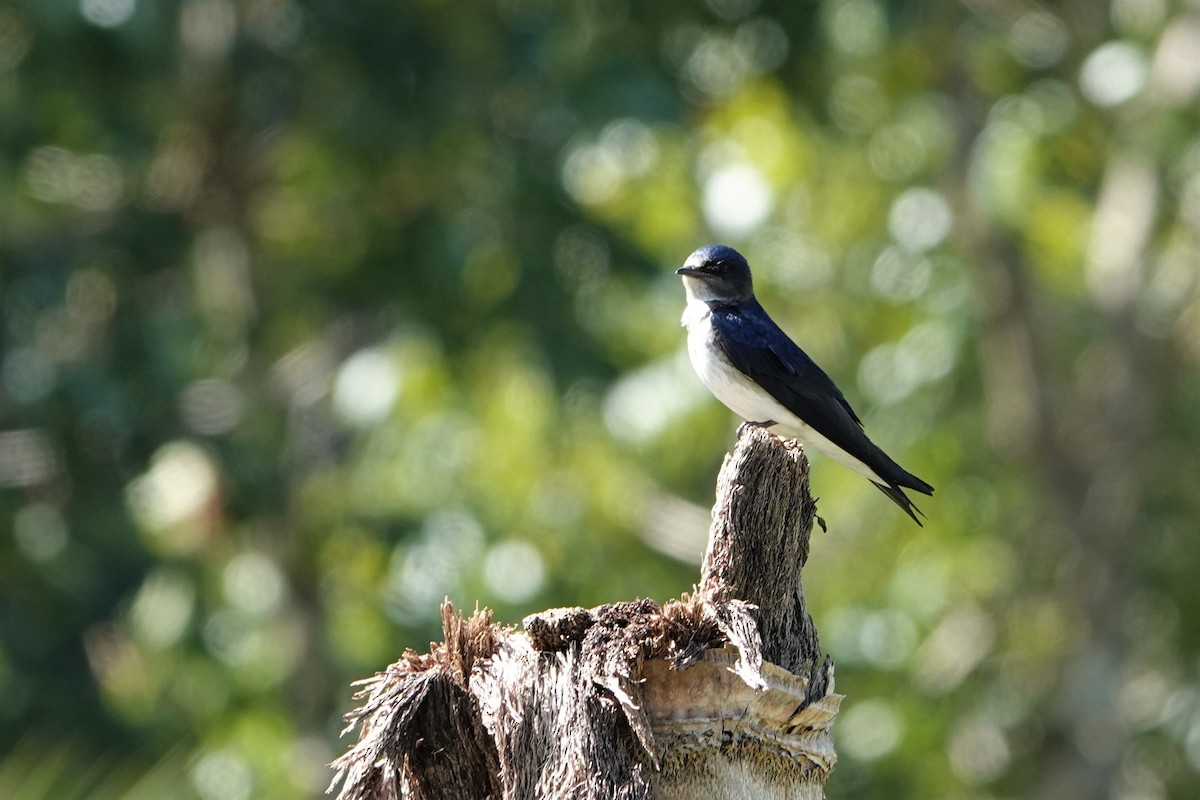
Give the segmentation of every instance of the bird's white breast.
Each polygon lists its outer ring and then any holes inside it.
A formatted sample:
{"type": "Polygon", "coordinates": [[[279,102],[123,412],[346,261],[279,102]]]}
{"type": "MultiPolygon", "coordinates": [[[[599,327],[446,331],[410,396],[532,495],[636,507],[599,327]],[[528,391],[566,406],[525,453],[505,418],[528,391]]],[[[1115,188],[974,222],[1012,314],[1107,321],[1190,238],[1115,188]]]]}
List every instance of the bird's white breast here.
{"type": "MultiPolygon", "coordinates": [[[[795,416],[730,363],[714,341],[710,308],[703,301],[691,301],[684,310],[683,323],[688,328],[688,347],[689,357],[694,369],[704,384],[721,402],[747,421],[756,422],[774,421],[782,426],[792,421],[804,425],[795,416]]],[[[777,431],[799,439],[799,431],[777,431]]]]}

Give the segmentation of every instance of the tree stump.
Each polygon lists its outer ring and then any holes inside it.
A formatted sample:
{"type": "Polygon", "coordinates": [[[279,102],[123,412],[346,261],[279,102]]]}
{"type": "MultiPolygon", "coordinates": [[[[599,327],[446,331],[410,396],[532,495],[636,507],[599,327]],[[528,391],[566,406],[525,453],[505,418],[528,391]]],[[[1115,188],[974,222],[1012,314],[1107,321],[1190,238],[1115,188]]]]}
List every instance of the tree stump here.
{"type": "Polygon", "coordinates": [[[347,732],[359,727],[359,742],[334,763],[338,800],[432,799],[561,800],[620,798],[789,798],[819,800],[836,759],[830,731],[842,697],[834,693],[833,664],[821,660],[817,635],[806,609],[800,576],[807,554],[815,507],[808,490],[808,464],[798,443],[743,425],[734,452],[726,457],[718,482],[710,539],[698,590],[661,606],[647,599],[594,607],[554,609],[525,618],[523,632],[497,626],[486,609],[464,619],[447,602],[443,607],[444,642],[423,656],[411,650],[384,671],[358,684],[361,706],[347,715],[347,732]]]}

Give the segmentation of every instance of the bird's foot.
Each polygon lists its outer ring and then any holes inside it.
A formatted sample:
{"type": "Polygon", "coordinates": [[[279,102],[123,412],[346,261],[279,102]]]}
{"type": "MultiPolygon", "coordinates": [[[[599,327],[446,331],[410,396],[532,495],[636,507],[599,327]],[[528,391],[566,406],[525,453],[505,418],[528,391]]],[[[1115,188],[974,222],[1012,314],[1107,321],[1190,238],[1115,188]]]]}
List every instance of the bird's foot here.
{"type": "Polygon", "coordinates": [[[764,421],[746,421],[739,426],[738,432],[739,436],[743,434],[743,432],[757,428],[768,429],[778,423],[773,420],[766,420],[764,421]]]}

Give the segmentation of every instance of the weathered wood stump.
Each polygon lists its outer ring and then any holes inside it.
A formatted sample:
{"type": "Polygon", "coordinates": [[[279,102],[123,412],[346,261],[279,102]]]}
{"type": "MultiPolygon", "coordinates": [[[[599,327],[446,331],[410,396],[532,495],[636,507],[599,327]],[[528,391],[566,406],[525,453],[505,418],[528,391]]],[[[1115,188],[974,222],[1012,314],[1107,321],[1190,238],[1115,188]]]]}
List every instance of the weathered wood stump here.
{"type": "Polygon", "coordinates": [[[834,693],[832,663],[821,660],[817,634],[807,613],[800,579],[815,510],[808,488],[808,466],[800,445],[745,426],[721,470],[709,543],[697,591],[661,606],[647,599],[585,608],[554,609],[524,619],[524,632],[496,626],[487,610],[464,619],[447,604],[442,608],[446,641],[424,656],[410,651],[383,672],[360,683],[361,706],[348,715],[349,730],[359,726],[359,743],[334,763],[339,800],[380,800],[397,797],[514,800],[606,798],[790,798],[819,800],[836,758],[829,732],[842,697],[834,693]]]}

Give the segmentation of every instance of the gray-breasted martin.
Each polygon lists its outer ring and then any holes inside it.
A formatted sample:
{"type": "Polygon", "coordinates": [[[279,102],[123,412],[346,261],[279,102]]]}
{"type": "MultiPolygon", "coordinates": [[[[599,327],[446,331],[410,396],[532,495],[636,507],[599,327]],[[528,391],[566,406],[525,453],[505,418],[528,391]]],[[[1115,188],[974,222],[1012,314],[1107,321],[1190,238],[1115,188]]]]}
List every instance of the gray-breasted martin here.
{"type": "Polygon", "coordinates": [[[688,302],[681,322],[688,328],[688,352],[695,371],[717,399],[748,422],[805,443],[865,476],[920,525],[919,510],[904,492],[905,487],[930,496],[934,488],[902,468],[868,438],[859,419],[839,389],[818,365],[778,327],[754,297],[750,269],[744,257],[730,247],[709,244],[694,251],[676,273],[682,276],[688,302]]]}

